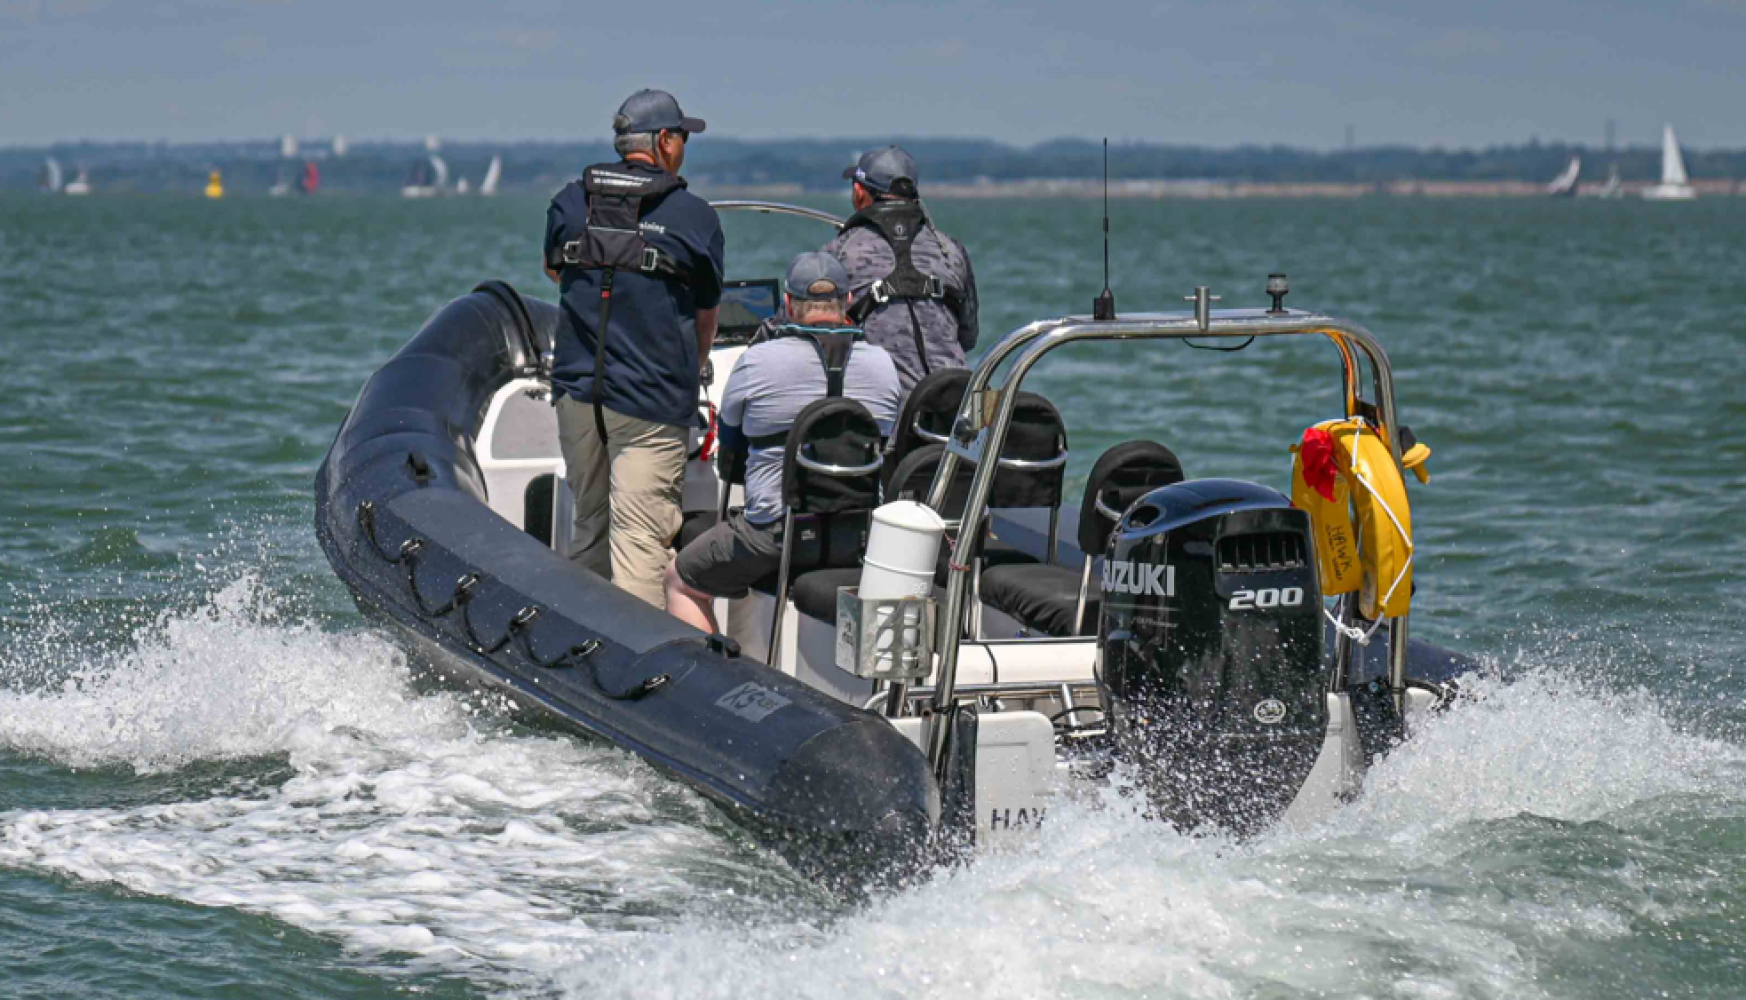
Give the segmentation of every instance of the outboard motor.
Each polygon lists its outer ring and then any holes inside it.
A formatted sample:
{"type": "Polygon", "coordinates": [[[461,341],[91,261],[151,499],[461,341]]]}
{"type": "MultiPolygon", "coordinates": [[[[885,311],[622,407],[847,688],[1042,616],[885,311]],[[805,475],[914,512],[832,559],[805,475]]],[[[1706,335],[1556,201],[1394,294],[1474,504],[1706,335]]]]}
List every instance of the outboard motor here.
{"type": "Polygon", "coordinates": [[[1322,608],[1308,516],[1275,490],[1235,480],[1208,479],[1166,486],[1148,493],[1126,511],[1112,536],[1103,572],[1098,676],[1119,753],[1137,766],[1154,812],[1184,831],[1210,825],[1241,834],[1256,832],[1279,817],[1300,791],[1320,751],[1327,729],[1327,673],[1322,664],[1322,608]]]}

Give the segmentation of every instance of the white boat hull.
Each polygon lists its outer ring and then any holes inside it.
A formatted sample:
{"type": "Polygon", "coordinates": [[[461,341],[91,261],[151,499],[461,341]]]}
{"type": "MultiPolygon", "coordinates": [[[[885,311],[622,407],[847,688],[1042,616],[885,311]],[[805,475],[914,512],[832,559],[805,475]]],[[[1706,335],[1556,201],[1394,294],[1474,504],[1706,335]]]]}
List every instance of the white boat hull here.
{"type": "Polygon", "coordinates": [[[1697,199],[1695,191],[1690,185],[1677,185],[1659,184],[1643,190],[1642,196],[1645,200],[1656,201],[1688,201],[1697,199]]]}

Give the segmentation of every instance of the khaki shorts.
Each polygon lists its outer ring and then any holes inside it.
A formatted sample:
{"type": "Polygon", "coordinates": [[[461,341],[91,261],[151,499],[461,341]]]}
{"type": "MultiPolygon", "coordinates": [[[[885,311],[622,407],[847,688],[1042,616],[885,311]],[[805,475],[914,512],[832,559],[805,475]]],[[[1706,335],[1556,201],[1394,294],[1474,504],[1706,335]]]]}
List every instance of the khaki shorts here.
{"type": "Polygon", "coordinates": [[[765,525],[750,524],[741,513],[735,513],[725,522],[719,523],[692,541],[677,557],[675,568],[680,579],[690,588],[714,597],[737,599],[747,596],[751,587],[759,581],[779,572],[782,553],[783,521],[778,521],[765,525]]]}

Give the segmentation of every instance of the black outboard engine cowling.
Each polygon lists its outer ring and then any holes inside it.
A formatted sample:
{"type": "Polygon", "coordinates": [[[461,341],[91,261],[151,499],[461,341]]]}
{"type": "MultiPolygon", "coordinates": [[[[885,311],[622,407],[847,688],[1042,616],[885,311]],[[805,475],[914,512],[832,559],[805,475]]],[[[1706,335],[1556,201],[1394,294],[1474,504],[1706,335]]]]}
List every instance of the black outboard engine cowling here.
{"type": "Polygon", "coordinates": [[[1274,822],[1300,791],[1321,749],[1327,728],[1327,674],[1322,665],[1322,607],[1308,517],[1275,490],[1240,481],[1211,479],[1171,485],[1149,492],[1126,511],[1112,536],[1104,568],[1098,676],[1121,755],[1137,765],[1154,811],[1183,830],[1209,825],[1246,835],[1274,822]]]}

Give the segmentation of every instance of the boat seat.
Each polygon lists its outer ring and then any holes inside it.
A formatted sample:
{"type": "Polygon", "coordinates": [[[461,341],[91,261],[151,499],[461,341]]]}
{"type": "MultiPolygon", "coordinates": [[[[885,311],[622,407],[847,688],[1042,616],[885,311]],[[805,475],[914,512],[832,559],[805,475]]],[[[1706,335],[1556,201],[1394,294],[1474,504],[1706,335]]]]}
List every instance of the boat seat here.
{"type": "MultiPolygon", "coordinates": [[[[1002,453],[1003,465],[992,482],[986,506],[989,510],[1035,507],[1051,510],[1052,520],[1062,504],[1065,466],[1068,453],[1065,430],[1058,411],[1045,397],[1032,393],[1021,393],[1015,408],[1014,420],[1002,453]]],[[[916,439],[890,473],[886,486],[886,499],[924,502],[946,449],[943,444],[916,439]]],[[[976,467],[960,462],[943,508],[938,511],[949,523],[961,520],[976,467]]],[[[1000,562],[1037,562],[1035,558],[993,539],[986,539],[981,552],[985,565],[1000,562]]],[[[940,379],[936,384],[961,390],[962,379],[940,379]]],[[[925,388],[931,375],[917,389],[925,388]]]]}
{"type": "MultiPolygon", "coordinates": [[[[839,587],[853,587],[858,585],[861,572],[860,566],[812,570],[795,576],[790,591],[790,595],[796,609],[799,613],[833,625],[836,621],[837,595],[839,587]]],[[[773,579],[772,586],[768,592],[774,592],[773,579]]]]}
{"type": "MultiPolygon", "coordinates": [[[[846,512],[828,517],[805,514],[796,514],[791,524],[792,547],[785,541],[789,562],[790,577],[797,581],[803,574],[849,567],[857,572],[865,548],[871,521],[870,512],[846,512]]],[[[774,596],[778,591],[780,571],[769,574],[752,585],[755,589],[774,596]]]]}
{"type": "MultiPolygon", "coordinates": [[[[912,450],[899,461],[885,487],[886,500],[908,500],[926,504],[930,488],[945,450],[943,444],[931,443],[912,450]]],[[[967,463],[960,463],[944,506],[936,512],[947,521],[961,520],[975,468],[967,463]]]]}
{"type": "MultiPolygon", "coordinates": [[[[1029,630],[1056,637],[1068,637],[1082,634],[1075,621],[1082,572],[1066,567],[1054,565],[1013,563],[986,567],[983,571],[980,583],[982,601],[1021,623],[1029,630]]],[[[1100,609],[1098,591],[1094,588],[1088,597],[1084,621],[1094,632],[1100,609]]]]}
{"type": "MultiPolygon", "coordinates": [[[[904,461],[916,450],[945,443],[970,380],[970,370],[962,368],[947,368],[934,371],[919,380],[904,399],[894,427],[886,458],[884,484],[887,497],[895,495],[894,484],[904,482],[897,473],[904,468],[904,461]]],[[[924,493],[928,485],[924,481],[920,488],[924,493]]]]}
{"type": "Polygon", "coordinates": [[[1143,440],[1120,443],[1101,455],[1090,476],[1080,514],[1078,542],[1085,559],[1078,571],[1064,566],[1016,562],[986,565],[980,583],[982,600],[1031,630],[1059,638],[1094,633],[1100,608],[1099,588],[1089,572],[1093,560],[1106,550],[1110,534],[1126,508],[1154,488],[1183,481],[1181,462],[1166,446],[1143,440]],[[1074,620],[1083,588],[1085,603],[1083,626],[1074,620]]]}
{"type": "Polygon", "coordinates": [[[883,459],[880,427],[864,404],[851,398],[829,397],[809,403],[794,420],[785,445],[781,496],[786,507],[782,556],[775,588],[767,663],[774,667],[781,662],[782,619],[794,584],[809,568],[858,567],[865,550],[870,514],[878,506],[883,459]]]}

